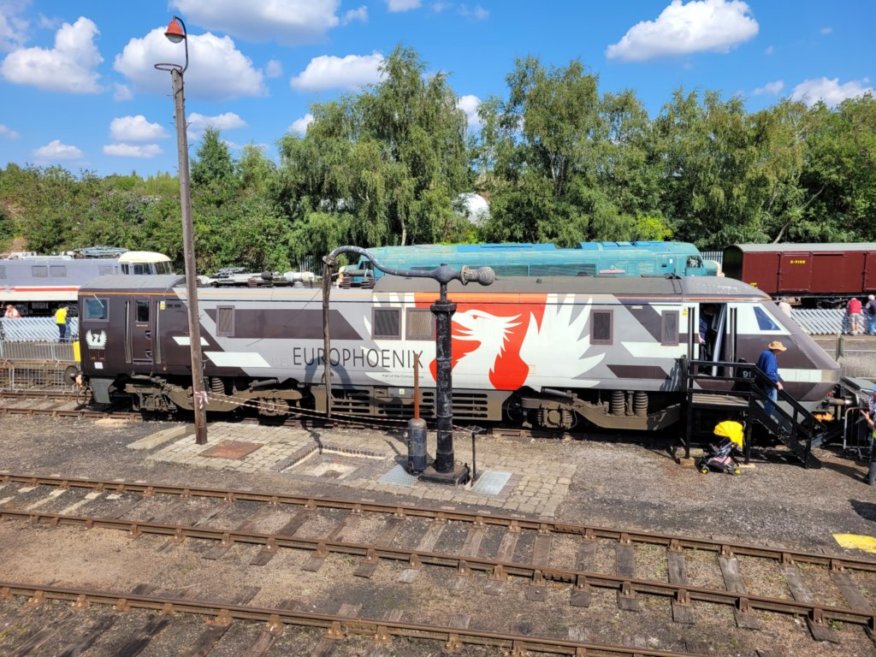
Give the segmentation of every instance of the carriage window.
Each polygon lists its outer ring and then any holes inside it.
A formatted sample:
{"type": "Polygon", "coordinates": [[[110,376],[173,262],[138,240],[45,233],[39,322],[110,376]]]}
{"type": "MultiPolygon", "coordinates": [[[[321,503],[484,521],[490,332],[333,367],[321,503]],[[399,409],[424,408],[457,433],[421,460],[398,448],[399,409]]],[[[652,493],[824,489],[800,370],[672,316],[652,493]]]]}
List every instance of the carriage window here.
{"type": "Polygon", "coordinates": [[[591,332],[591,344],[612,344],[612,311],[608,310],[594,310],[591,314],[592,327],[591,332]]]}
{"type": "Polygon", "coordinates": [[[106,320],[108,316],[108,300],[94,297],[84,299],[84,320],[106,320]]]}
{"type": "Polygon", "coordinates": [[[770,317],[764,309],[755,305],[754,310],[758,325],[760,330],[771,330],[776,331],[781,330],[780,326],[770,317]]]}
{"type": "Polygon", "coordinates": [[[675,345],[679,344],[679,315],[678,311],[666,311],[661,316],[661,345],[675,345]]]}
{"type": "Polygon", "coordinates": [[[52,265],[49,272],[50,276],[54,278],[66,277],[66,267],[61,265],[52,265]]]}
{"type": "Polygon", "coordinates": [[[395,309],[375,308],[373,311],[373,326],[372,337],[377,338],[401,338],[400,325],[400,309],[395,309]]]}
{"type": "Polygon", "coordinates": [[[433,315],[430,309],[407,309],[407,323],[406,338],[412,340],[429,340],[434,339],[435,335],[433,315]]]}
{"type": "Polygon", "coordinates": [[[233,337],[235,326],[235,310],[234,306],[218,306],[216,324],[217,337],[233,337]]]}
{"type": "Polygon", "coordinates": [[[48,275],[48,270],[47,266],[44,265],[40,266],[32,266],[32,276],[36,278],[46,278],[48,275]]]}
{"type": "Polygon", "coordinates": [[[136,303],[136,321],[139,323],[149,323],[149,301],[142,301],[138,300],[136,303]]]}

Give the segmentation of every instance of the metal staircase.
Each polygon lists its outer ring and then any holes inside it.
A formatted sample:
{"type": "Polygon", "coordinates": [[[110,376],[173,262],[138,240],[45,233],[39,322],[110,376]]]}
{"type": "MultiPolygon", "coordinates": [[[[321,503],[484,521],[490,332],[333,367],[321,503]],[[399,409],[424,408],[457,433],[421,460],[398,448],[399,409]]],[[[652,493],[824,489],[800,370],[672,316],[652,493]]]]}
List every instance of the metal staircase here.
{"type": "Polygon", "coordinates": [[[826,427],[816,420],[806,408],[784,390],[777,390],[778,398],[775,404],[769,400],[768,393],[773,383],[753,364],[742,362],[720,362],[708,360],[685,360],[682,369],[685,374],[686,430],[682,440],[685,456],[689,457],[694,428],[694,414],[701,410],[726,411],[729,419],[739,418],[744,421],[746,428],[744,450],[746,463],[750,455],[752,424],[758,423],[785,445],[808,468],[815,460],[811,453],[812,448],[820,446],[827,433],[826,427]]]}

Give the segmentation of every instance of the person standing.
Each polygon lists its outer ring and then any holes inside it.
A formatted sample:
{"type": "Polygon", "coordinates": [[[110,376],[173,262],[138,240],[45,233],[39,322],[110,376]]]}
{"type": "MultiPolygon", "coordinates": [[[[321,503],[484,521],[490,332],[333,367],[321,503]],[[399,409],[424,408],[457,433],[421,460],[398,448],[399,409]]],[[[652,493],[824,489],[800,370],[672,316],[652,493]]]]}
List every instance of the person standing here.
{"type": "Polygon", "coordinates": [[[870,445],[870,459],[868,477],[868,483],[872,486],[876,485],[876,422],[874,422],[873,412],[862,411],[862,415],[867,423],[871,432],[870,445]]]}
{"type": "Polygon", "coordinates": [[[777,401],[778,391],[784,389],[778,372],[777,354],[788,350],[781,341],[776,340],[769,343],[766,348],[760,355],[756,363],[756,367],[764,373],[771,384],[767,391],[769,401],[765,403],[764,407],[768,415],[772,416],[775,405],[777,401]]]}
{"type": "Polygon", "coordinates": [[[61,306],[55,311],[54,319],[59,331],[59,341],[64,342],[66,337],[67,321],[67,316],[68,310],[66,306],[61,306]]]}
{"type": "Polygon", "coordinates": [[[862,305],[859,299],[855,297],[852,297],[847,304],[847,313],[849,320],[849,333],[854,336],[862,334],[862,305]]]}
{"type": "Polygon", "coordinates": [[[868,301],[864,308],[867,314],[867,331],[868,335],[876,335],[876,297],[872,293],[868,297],[868,301]]]}

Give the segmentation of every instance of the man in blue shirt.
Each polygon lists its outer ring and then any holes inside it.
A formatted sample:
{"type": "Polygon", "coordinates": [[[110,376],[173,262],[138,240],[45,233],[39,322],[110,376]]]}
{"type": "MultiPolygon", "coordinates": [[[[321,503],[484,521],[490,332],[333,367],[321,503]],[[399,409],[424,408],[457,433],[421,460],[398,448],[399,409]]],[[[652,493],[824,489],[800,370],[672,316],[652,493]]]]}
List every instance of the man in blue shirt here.
{"type": "Polygon", "coordinates": [[[768,391],[769,401],[765,405],[765,409],[769,416],[773,414],[774,406],[777,399],[777,392],[783,388],[778,371],[777,354],[788,350],[781,341],[777,340],[769,343],[767,347],[760,355],[755,366],[762,371],[772,384],[768,391]]]}

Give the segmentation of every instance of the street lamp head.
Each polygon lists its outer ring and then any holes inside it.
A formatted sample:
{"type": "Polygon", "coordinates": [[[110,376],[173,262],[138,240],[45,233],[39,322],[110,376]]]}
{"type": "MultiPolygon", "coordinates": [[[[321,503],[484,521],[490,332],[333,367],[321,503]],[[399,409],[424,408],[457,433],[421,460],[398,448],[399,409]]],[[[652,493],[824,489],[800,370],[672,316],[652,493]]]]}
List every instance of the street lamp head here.
{"type": "Polygon", "coordinates": [[[175,15],[170,22],[165,32],[165,36],[173,43],[179,43],[188,37],[183,21],[175,15]]]}
{"type": "Polygon", "coordinates": [[[185,64],[181,66],[177,64],[167,63],[163,63],[155,64],[155,68],[159,70],[171,71],[175,71],[181,75],[187,70],[188,64],[188,47],[187,32],[184,21],[179,16],[174,16],[168,25],[165,34],[169,41],[175,44],[183,42],[185,46],[185,64]]]}

